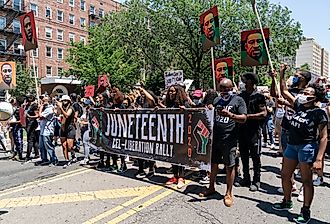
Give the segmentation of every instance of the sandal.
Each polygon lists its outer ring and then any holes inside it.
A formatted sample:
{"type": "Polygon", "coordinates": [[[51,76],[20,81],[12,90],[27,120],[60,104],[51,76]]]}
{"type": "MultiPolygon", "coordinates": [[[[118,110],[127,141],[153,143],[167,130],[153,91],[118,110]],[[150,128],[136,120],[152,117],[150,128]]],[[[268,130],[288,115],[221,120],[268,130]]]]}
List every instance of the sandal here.
{"type": "Polygon", "coordinates": [[[207,189],[198,195],[201,197],[208,197],[216,193],[215,189],[213,189],[207,188],[207,189]]]}

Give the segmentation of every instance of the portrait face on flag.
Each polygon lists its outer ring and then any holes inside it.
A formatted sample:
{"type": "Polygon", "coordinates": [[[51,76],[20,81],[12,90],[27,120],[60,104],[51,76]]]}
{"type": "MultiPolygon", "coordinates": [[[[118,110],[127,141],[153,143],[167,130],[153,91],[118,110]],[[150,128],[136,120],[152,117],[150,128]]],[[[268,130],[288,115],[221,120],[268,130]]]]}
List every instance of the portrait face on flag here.
{"type": "Polygon", "coordinates": [[[218,12],[217,6],[214,6],[214,7],[203,13],[200,17],[201,36],[201,40],[203,45],[203,50],[206,51],[210,49],[211,47],[215,46],[220,43],[219,23],[218,12]]]}
{"type": "Polygon", "coordinates": [[[0,80],[0,89],[6,89],[4,90],[13,89],[16,87],[16,63],[14,62],[0,62],[1,75],[0,80]]]}
{"type": "Polygon", "coordinates": [[[30,12],[25,14],[21,16],[20,15],[20,20],[22,35],[22,43],[26,52],[30,50],[36,49],[38,47],[37,40],[36,28],[35,23],[33,11],[30,12]]]}
{"type": "Polygon", "coordinates": [[[256,30],[252,30],[246,31],[241,32],[241,65],[244,66],[251,66],[268,65],[268,61],[269,62],[267,53],[265,45],[266,44],[269,48],[269,34],[270,36],[269,28],[264,28],[263,31],[265,35],[266,43],[265,43],[264,43],[261,31],[260,29],[256,30]]]}
{"type": "Polygon", "coordinates": [[[226,57],[228,58],[223,58],[215,59],[214,65],[215,67],[215,72],[216,86],[218,87],[220,83],[223,78],[227,78],[231,80],[233,80],[233,59],[230,57],[226,57]]]}

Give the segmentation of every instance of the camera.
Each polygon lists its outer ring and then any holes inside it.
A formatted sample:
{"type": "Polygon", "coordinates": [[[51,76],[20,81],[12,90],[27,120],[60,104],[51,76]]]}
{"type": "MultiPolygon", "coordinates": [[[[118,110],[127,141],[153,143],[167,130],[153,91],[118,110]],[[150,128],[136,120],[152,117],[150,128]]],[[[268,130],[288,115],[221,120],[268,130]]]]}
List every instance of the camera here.
{"type": "Polygon", "coordinates": [[[224,109],[225,109],[225,107],[221,105],[217,105],[216,108],[216,110],[221,111],[224,109]]]}

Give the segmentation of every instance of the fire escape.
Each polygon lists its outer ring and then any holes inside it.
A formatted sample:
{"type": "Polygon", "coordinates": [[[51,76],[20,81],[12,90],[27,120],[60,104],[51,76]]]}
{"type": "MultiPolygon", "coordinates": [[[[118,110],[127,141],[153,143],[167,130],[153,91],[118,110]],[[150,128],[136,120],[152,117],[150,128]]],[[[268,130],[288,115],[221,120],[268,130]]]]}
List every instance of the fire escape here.
{"type": "Polygon", "coordinates": [[[0,56],[1,60],[19,60],[21,61],[25,59],[25,55],[23,50],[18,46],[22,43],[21,39],[22,37],[20,27],[19,16],[24,14],[24,0],[0,0],[0,39],[2,40],[0,43],[0,56]]]}

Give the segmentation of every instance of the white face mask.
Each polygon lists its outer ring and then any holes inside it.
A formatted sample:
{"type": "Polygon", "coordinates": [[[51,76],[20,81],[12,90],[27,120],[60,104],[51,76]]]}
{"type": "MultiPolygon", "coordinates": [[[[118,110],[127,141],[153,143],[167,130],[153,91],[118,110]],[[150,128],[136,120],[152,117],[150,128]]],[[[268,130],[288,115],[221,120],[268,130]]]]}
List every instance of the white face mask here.
{"type": "Polygon", "coordinates": [[[297,99],[299,104],[305,104],[310,102],[314,100],[312,98],[314,97],[303,95],[299,95],[297,99]]]}
{"type": "Polygon", "coordinates": [[[240,91],[245,91],[246,89],[246,84],[244,82],[240,82],[239,85],[240,91]]]}

